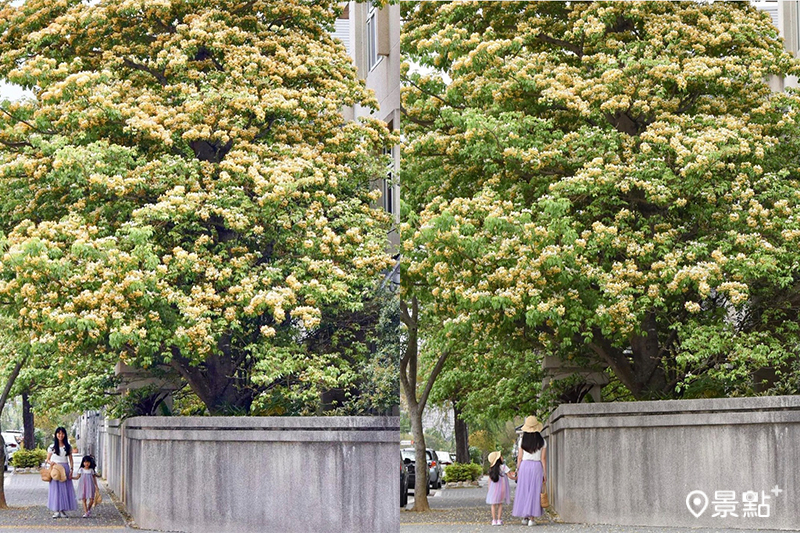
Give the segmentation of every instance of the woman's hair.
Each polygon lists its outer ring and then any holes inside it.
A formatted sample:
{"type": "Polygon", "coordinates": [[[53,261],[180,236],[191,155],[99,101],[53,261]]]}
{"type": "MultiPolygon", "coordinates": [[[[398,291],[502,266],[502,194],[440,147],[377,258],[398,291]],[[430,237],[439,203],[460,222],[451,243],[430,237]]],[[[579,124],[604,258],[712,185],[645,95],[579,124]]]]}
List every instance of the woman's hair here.
{"type": "Polygon", "coordinates": [[[499,458],[494,465],[490,467],[489,471],[489,475],[490,479],[494,482],[498,482],[500,477],[500,468],[503,463],[502,458],[499,458]]]}
{"type": "Polygon", "coordinates": [[[523,432],[522,439],[521,448],[525,451],[529,453],[534,453],[540,449],[544,447],[544,440],[540,432],[523,432]]]}
{"type": "Polygon", "coordinates": [[[68,455],[72,453],[72,448],[68,441],[67,432],[64,427],[57,427],[54,433],[54,452],[56,455],[60,455],[60,450],[59,441],[57,435],[58,431],[64,431],[64,446],[65,450],[68,455]]]}
{"type": "Polygon", "coordinates": [[[96,468],[96,462],[92,455],[85,455],[81,461],[81,465],[82,467],[84,463],[88,461],[90,464],[89,468],[94,469],[96,468]]]}

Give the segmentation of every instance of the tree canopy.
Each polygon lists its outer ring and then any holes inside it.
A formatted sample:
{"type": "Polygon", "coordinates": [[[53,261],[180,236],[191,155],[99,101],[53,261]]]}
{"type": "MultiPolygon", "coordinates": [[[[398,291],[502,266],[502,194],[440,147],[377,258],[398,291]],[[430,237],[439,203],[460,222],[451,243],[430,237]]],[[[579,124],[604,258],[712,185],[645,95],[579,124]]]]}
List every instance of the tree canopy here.
{"type": "Polygon", "coordinates": [[[186,380],[212,413],[246,413],[275,390],[295,386],[305,391],[346,386],[354,376],[347,369],[359,349],[330,336],[331,322],[344,321],[362,344],[365,327],[366,303],[373,299],[383,271],[393,263],[386,250],[387,215],[377,207],[369,182],[383,174],[384,163],[376,156],[393,141],[384,123],[374,120],[344,122],[341,106],[378,106],[360,80],[343,46],[329,35],[339,7],[335,1],[224,1],[206,4],[186,0],[60,1],[29,0],[23,3],[0,1],[0,77],[34,91],[33,99],[0,105],[0,309],[50,360],[62,380],[93,380],[90,366],[97,365],[106,373],[93,378],[101,388],[117,360],[143,369],[166,365],[186,380]],[[74,364],[87,358],[93,365],[74,364]]]}
{"type": "Polygon", "coordinates": [[[797,121],[800,103],[794,92],[772,93],[769,76],[798,75],[798,63],[786,50],[769,17],[746,3],[656,2],[425,2],[404,6],[403,53],[430,72],[404,70],[405,148],[401,178],[411,214],[404,227],[407,290],[416,292],[454,339],[468,342],[485,357],[514,357],[508,346],[608,366],[637,399],[683,397],[696,379],[712,383],[716,394],[797,393],[798,334],[800,206],[797,121]]]}

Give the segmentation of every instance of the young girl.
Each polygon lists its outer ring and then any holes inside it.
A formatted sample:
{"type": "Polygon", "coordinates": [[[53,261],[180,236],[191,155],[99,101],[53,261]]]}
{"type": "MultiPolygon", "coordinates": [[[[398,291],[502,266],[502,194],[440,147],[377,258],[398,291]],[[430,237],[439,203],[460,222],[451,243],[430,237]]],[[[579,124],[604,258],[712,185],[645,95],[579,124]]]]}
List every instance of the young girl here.
{"type": "Polygon", "coordinates": [[[82,518],[89,518],[91,515],[91,510],[94,504],[95,495],[98,489],[96,478],[96,462],[92,456],[86,454],[82,460],[80,469],[73,479],[79,479],[78,490],[78,498],[82,500],[85,513],[82,518]]]}
{"type": "Polygon", "coordinates": [[[515,479],[515,475],[503,462],[500,451],[496,451],[489,454],[488,460],[490,465],[489,476],[490,480],[486,499],[486,503],[491,505],[492,519],[492,525],[503,526],[502,517],[502,504],[510,504],[510,491],[508,479],[515,479]]]}

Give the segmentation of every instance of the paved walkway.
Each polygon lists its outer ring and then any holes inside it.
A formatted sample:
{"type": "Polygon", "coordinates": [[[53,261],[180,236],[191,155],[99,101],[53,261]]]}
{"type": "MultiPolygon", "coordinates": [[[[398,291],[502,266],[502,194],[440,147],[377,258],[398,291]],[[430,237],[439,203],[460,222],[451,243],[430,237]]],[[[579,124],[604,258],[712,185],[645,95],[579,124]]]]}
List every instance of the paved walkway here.
{"type": "Polygon", "coordinates": [[[16,474],[11,469],[4,475],[4,485],[6,500],[10,510],[0,510],[0,533],[11,531],[18,533],[35,533],[57,531],[84,531],[95,533],[134,531],[145,533],[145,530],[131,529],[127,527],[124,519],[116,507],[103,483],[99,484],[104,501],[93,509],[91,518],[84,519],[82,503],[78,500],[78,510],[67,512],[69,518],[53,519],[52,512],[47,509],[48,484],[42,481],[38,474],[16,474]]]}
{"type": "MultiPolygon", "coordinates": [[[[519,519],[511,517],[511,506],[503,506],[504,525],[500,528],[491,525],[491,514],[489,506],[485,504],[486,490],[486,478],[484,477],[479,488],[446,488],[432,492],[428,500],[432,511],[424,513],[420,513],[404,510],[400,514],[400,533],[489,533],[506,532],[573,533],[721,533],[729,531],[735,533],[788,533],[787,531],[704,528],[669,528],[575,524],[567,524],[551,521],[549,517],[542,517],[534,527],[523,526],[519,519]]],[[[516,483],[511,483],[512,497],[516,487],[516,483]]],[[[411,500],[407,509],[414,507],[411,500]]]]}

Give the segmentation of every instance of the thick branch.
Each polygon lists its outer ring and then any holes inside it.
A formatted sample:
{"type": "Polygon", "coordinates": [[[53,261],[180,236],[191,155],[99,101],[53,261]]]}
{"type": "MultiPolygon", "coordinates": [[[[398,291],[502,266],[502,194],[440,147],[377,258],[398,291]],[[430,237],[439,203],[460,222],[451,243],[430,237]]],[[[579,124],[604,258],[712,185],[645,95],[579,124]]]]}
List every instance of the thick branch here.
{"type": "Polygon", "coordinates": [[[445,350],[440,356],[434,368],[431,372],[429,376],[422,394],[419,400],[420,409],[424,409],[435,381],[442,369],[449,354],[449,350],[445,350]]]}
{"type": "Polygon", "coordinates": [[[640,388],[636,381],[633,370],[625,355],[617,349],[613,348],[604,337],[598,328],[593,328],[593,340],[588,346],[605,362],[611,367],[618,379],[630,389],[632,394],[638,399],[641,392],[640,388]]]}
{"type": "Polygon", "coordinates": [[[123,64],[128,67],[140,71],[145,72],[151,75],[163,86],[167,84],[167,81],[165,75],[157,70],[149,67],[145,65],[135,62],[129,59],[123,59],[123,64]]]}
{"type": "Polygon", "coordinates": [[[25,147],[31,147],[34,146],[30,143],[26,141],[14,142],[10,142],[4,141],[0,139],[0,144],[1,144],[9,148],[13,149],[25,147]]]}
{"type": "Polygon", "coordinates": [[[408,339],[405,353],[401,359],[400,366],[400,379],[408,400],[416,403],[416,396],[415,392],[417,376],[416,375],[417,368],[418,332],[417,322],[418,314],[418,303],[415,296],[412,300],[412,308],[410,312],[405,301],[401,300],[400,304],[401,312],[401,321],[405,324],[408,329],[408,339]],[[409,373],[409,364],[412,367],[409,373]]]}
{"type": "Polygon", "coordinates": [[[458,109],[466,109],[466,106],[462,105],[455,105],[449,102],[438,95],[424,89],[407,78],[403,78],[403,81],[414,87],[422,93],[438,100],[450,107],[458,109]]]}
{"type": "Polygon", "coordinates": [[[415,124],[422,126],[433,126],[435,123],[435,121],[430,121],[418,119],[409,114],[407,109],[401,104],[400,110],[404,117],[415,124]]]}
{"type": "Polygon", "coordinates": [[[580,59],[584,55],[582,47],[566,41],[552,37],[543,33],[539,33],[536,37],[536,39],[542,42],[553,44],[576,54],[580,59]]]}
{"type": "Polygon", "coordinates": [[[24,124],[33,130],[39,133],[46,135],[53,135],[57,133],[56,131],[42,130],[38,128],[32,124],[26,121],[15,116],[4,108],[0,107],[0,112],[5,114],[12,119],[23,124],[24,124]]]}
{"type": "Polygon", "coordinates": [[[22,367],[28,359],[28,355],[27,353],[18,360],[14,368],[8,378],[0,399],[0,414],[4,408],[4,407],[14,383],[20,372],[22,367]]]}

